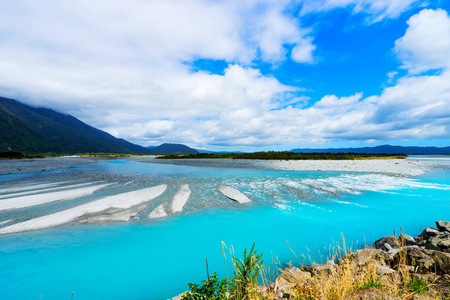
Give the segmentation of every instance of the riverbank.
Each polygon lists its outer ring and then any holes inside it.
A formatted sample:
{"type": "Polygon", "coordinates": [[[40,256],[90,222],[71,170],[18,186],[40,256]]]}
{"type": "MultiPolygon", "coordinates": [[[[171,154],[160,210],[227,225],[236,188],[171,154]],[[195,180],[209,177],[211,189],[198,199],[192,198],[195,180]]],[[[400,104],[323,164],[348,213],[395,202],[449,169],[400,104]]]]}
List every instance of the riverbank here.
{"type": "Polygon", "coordinates": [[[347,250],[344,243],[325,264],[313,264],[300,267],[289,267],[283,270],[273,283],[266,285],[258,285],[255,274],[259,274],[264,277],[260,261],[261,255],[256,253],[253,248],[248,252],[244,252],[244,261],[233,259],[236,270],[233,277],[225,281],[217,281],[216,276],[204,281],[202,285],[190,285],[191,291],[171,299],[199,299],[190,294],[195,293],[209,297],[214,294],[219,297],[214,299],[264,299],[268,300],[291,299],[444,299],[450,298],[450,222],[444,221],[436,221],[436,228],[426,227],[421,234],[415,237],[406,234],[387,236],[375,241],[373,245],[368,245],[363,249],[352,252],[347,250]]]}
{"type": "Polygon", "coordinates": [[[226,168],[258,169],[281,170],[304,171],[334,171],[357,172],[380,173],[405,177],[422,175],[428,172],[444,169],[450,169],[450,157],[436,160],[421,159],[420,157],[409,157],[405,159],[382,159],[360,160],[256,160],[234,159],[154,159],[150,161],[140,160],[142,162],[146,162],[158,164],[166,164],[205,167],[226,168]]]}

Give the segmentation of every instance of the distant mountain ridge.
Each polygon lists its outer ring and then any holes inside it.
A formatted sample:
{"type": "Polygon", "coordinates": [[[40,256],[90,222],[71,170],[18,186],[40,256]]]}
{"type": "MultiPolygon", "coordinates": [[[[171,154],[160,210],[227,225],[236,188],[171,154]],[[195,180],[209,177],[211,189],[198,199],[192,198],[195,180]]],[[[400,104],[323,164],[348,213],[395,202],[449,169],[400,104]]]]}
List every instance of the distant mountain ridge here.
{"type": "Polygon", "coordinates": [[[323,153],[327,152],[332,153],[350,153],[348,152],[357,153],[362,153],[385,154],[400,154],[398,153],[414,155],[415,154],[450,154],[450,147],[434,147],[404,146],[400,146],[383,145],[379,146],[371,147],[349,148],[323,148],[325,149],[298,148],[290,150],[292,152],[297,152],[310,153],[312,152],[323,153]]]}
{"type": "Polygon", "coordinates": [[[181,144],[164,143],[162,145],[154,147],[147,147],[151,154],[164,154],[175,153],[192,154],[199,153],[199,151],[195,149],[189,147],[185,145],[181,144]]]}
{"type": "Polygon", "coordinates": [[[44,108],[35,108],[21,103],[15,100],[0,97],[0,152],[10,151],[18,151],[26,154],[47,153],[66,154],[89,153],[114,153],[149,154],[148,148],[133,144],[122,139],[118,139],[103,131],[90,126],[72,116],[60,113],[50,109],[44,108]]]}

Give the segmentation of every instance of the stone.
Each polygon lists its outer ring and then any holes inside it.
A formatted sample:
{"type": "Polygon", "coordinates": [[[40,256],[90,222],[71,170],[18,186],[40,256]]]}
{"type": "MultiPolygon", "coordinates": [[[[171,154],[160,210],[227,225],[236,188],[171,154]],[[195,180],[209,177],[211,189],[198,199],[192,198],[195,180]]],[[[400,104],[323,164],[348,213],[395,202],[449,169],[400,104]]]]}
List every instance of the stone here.
{"type": "Polygon", "coordinates": [[[446,249],[450,249],[450,239],[442,239],[444,240],[439,240],[437,244],[437,246],[441,249],[445,250],[446,249]]]}
{"type": "Polygon", "coordinates": [[[406,253],[404,253],[404,251],[396,253],[393,259],[393,264],[394,266],[400,263],[405,263],[409,266],[415,266],[416,261],[430,256],[431,252],[428,250],[420,248],[410,247],[406,247],[406,253]]]}
{"type": "Polygon", "coordinates": [[[438,247],[438,243],[442,240],[438,237],[432,237],[428,239],[425,244],[425,248],[429,250],[435,250],[437,251],[442,250],[438,247]]]}
{"type": "Polygon", "coordinates": [[[416,261],[414,266],[417,273],[426,274],[424,273],[434,272],[435,266],[435,261],[430,257],[424,257],[426,258],[422,258],[416,261]]]}
{"type": "Polygon", "coordinates": [[[328,260],[326,264],[321,265],[317,264],[311,264],[303,267],[303,271],[309,272],[310,273],[314,276],[317,274],[324,273],[328,274],[332,273],[335,269],[336,268],[336,264],[332,260],[328,260]]]}
{"type": "Polygon", "coordinates": [[[358,265],[364,265],[371,261],[375,261],[374,260],[383,264],[384,264],[391,259],[390,258],[388,254],[384,251],[380,249],[361,249],[363,250],[358,250],[348,255],[347,258],[354,262],[358,265]]]}
{"type": "Polygon", "coordinates": [[[418,238],[418,241],[424,240],[428,240],[429,238],[438,236],[440,232],[434,228],[428,227],[424,229],[422,233],[418,236],[415,238],[418,238]]]}
{"type": "Polygon", "coordinates": [[[446,221],[437,221],[435,222],[437,227],[439,231],[444,232],[450,232],[450,222],[446,221]]]}
{"type": "Polygon", "coordinates": [[[280,274],[278,278],[282,278],[287,280],[288,281],[293,282],[297,282],[305,280],[311,278],[311,273],[309,272],[303,271],[300,269],[296,267],[292,267],[288,269],[286,269],[280,274]]]}
{"type": "Polygon", "coordinates": [[[396,271],[392,269],[387,266],[379,265],[377,270],[377,274],[378,276],[382,276],[390,274],[396,273],[396,271]]]}
{"type": "Polygon", "coordinates": [[[367,289],[359,290],[352,293],[344,298],[346,300],[361,300],[390,299],[396,299],[396,297],[392,295],[390,295],[375,288],[369,288],[367,289]]]}
{"type": "Polygon", "coordinates": [[[449,274],[445,274],[441,276],[440,276],[434,281],[433,286],[434,284],[434,289],[440,293],[443,297],[450,297],[450,276],[449,274]]]}
{"type": "Polygon", "coordinates": [[[450,254],[438,251],[433,251],[432,255],[431,256],[435,262],[435,269],[437,274],[450,274],[450,254]]]}
{"type": "Polygon", "coordinates": [[[374,242],[374,245],[376,249],[388,250],[385,245],[386,244],[388,244],[391,248],[395,248],[399,246],[398,241],[394,236],[386,236],[374,242]]]}
{"type": "Polygon", "coordinates": [[[405,234],[401,234],[399,237],[400,242],[405,245],[407,246],[416,245],[417,243],[413,237],[409,235],[405,234]]]}

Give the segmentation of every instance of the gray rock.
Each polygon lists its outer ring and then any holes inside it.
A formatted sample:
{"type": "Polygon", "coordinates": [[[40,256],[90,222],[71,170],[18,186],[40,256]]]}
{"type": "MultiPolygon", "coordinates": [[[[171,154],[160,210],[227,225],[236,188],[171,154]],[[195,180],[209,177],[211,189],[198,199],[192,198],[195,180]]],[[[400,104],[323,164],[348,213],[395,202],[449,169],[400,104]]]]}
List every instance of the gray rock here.
{"type": "Polygon", "coordinates": [[[446,221],[437,221],[435,222],[437,227],[439,231],[444,232],[450,232],[450,222],[446,221]]]}
{"type": "Polygon", "coordinates": [[[399,237],[400,242],[405,244],[407,246],[416,245],[417,243],[415,239],[411,236],[406,234],[401,234],[399,237]]]}
{"type": "Polygon", "coordinates": [[[384,266],[380,265],[379,267],[378,265],[377,274],[379,276],[383,276],[389,274],[396,273],[396,271],[392,269],[387,266],[384,266]]]}
{"type": "Polygon", "coordinates": [[[425,248],[429,250],[435,250],[437,251],[442,250],[438,247],[438,243],[442,240],[440,238],[436,237],[432,237],[428,239],[425,244],[425,248]]]}
{"type": "Polygon", "coordinates": [[[431,272],[434,272],[435,268],[435,261],[430,257],[426,257],[416,261],[414,266],[416,271],[417,272],[423,274],[431,272]]]}
{"type": "Polygon", "coordinates": [[[329,260],[326,264],[321,265],[317,264],[311,264],[303,267],[303,271],[310,272],[314,277],[316,274],[323,273],[329,274],[335,270],[336,266],[336,265],[333,260],[329,260]]]}
{"type": "Polygon", "coordinates": [[[426,228],[425,228],[421,234],[417,237],[415,238],[418,238],[418,241],[424,240],[428,240],[429,238],[438,236],[440,232],[434,228],[428,227],[426,228]]]}
{"type": "Polygon", "coordinates": [[[390,258],[388,254],[384,251],[380,249],[362,249],[349,254],[347,258],[354,262],[358,265],[364,265],[371,261],[376,261],[381,264],[385,264],[386,262],[390,261],[390,258]]]}
{"type": "Polygon", "coordinates": [[[450,274],[450,254],[438,251],[432,251],[432,255],[431,256],[435,262],[435,267],[437,275],[438,274],[450,274]]]}
{"type": "Polygon", "coordinates": [[[439,240],[437,245],[440,249],[447,250],[445,249],[450,249],[450,239],[446,238],[448,239],[439,240]]]}
{"type": "Polygon", "coordinates": [[[376,249],[380,249],[388,251],[390,249],[386,248],[385,244],[388,244],[391,248],[395,248],[398,247],[398,239],[393,236],[386,236],[374,242],[374,245],[376,249]]]}

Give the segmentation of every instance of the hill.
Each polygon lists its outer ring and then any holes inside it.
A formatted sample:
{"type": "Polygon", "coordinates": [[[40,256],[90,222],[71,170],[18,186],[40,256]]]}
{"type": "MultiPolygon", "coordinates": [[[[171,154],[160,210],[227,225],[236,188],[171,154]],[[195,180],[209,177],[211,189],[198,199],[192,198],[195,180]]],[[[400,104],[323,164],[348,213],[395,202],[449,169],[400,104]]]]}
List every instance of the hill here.
{"type": "Polygon", "coordinates": [[[164,144],[154,147],[148,147],[148,151],[149,150],[151,154],[165,154],[174,153],[191,154],[200,153],[195,149],[194,149],[182,144],[178,144],[164,143],[164,144]]]}
{"type": "Polygon", "coordinates": [[[410,147],[398,146],[384,145],[372,147],[352,148],[336,148],[314,149],[308,148],[302,149],[298,148],[296,149],[292,149],[291,152],[301,153],[299,152],[307,153],[311,153],[313,152],[318,153],[362,153],[385,154],[396,154],[400,153],[405,154],[450,154],[450,147],[420,147],[414,146],[410,147]]]}
{"type": "Polygon", "coordinates": [[[89,153],[133,153],[131,154],[143,153],[148,154],[149,150],[144,147],[133,144],[122,139],[118,139],[107,133],[86,124],[72,116],[60,113],[50,109],[44,108],[37,108],[26,105],[15,100],[0,97],[0,152],[11,151],[18,151],[26,154],[47,153],[66,154],[89,153]]]}

